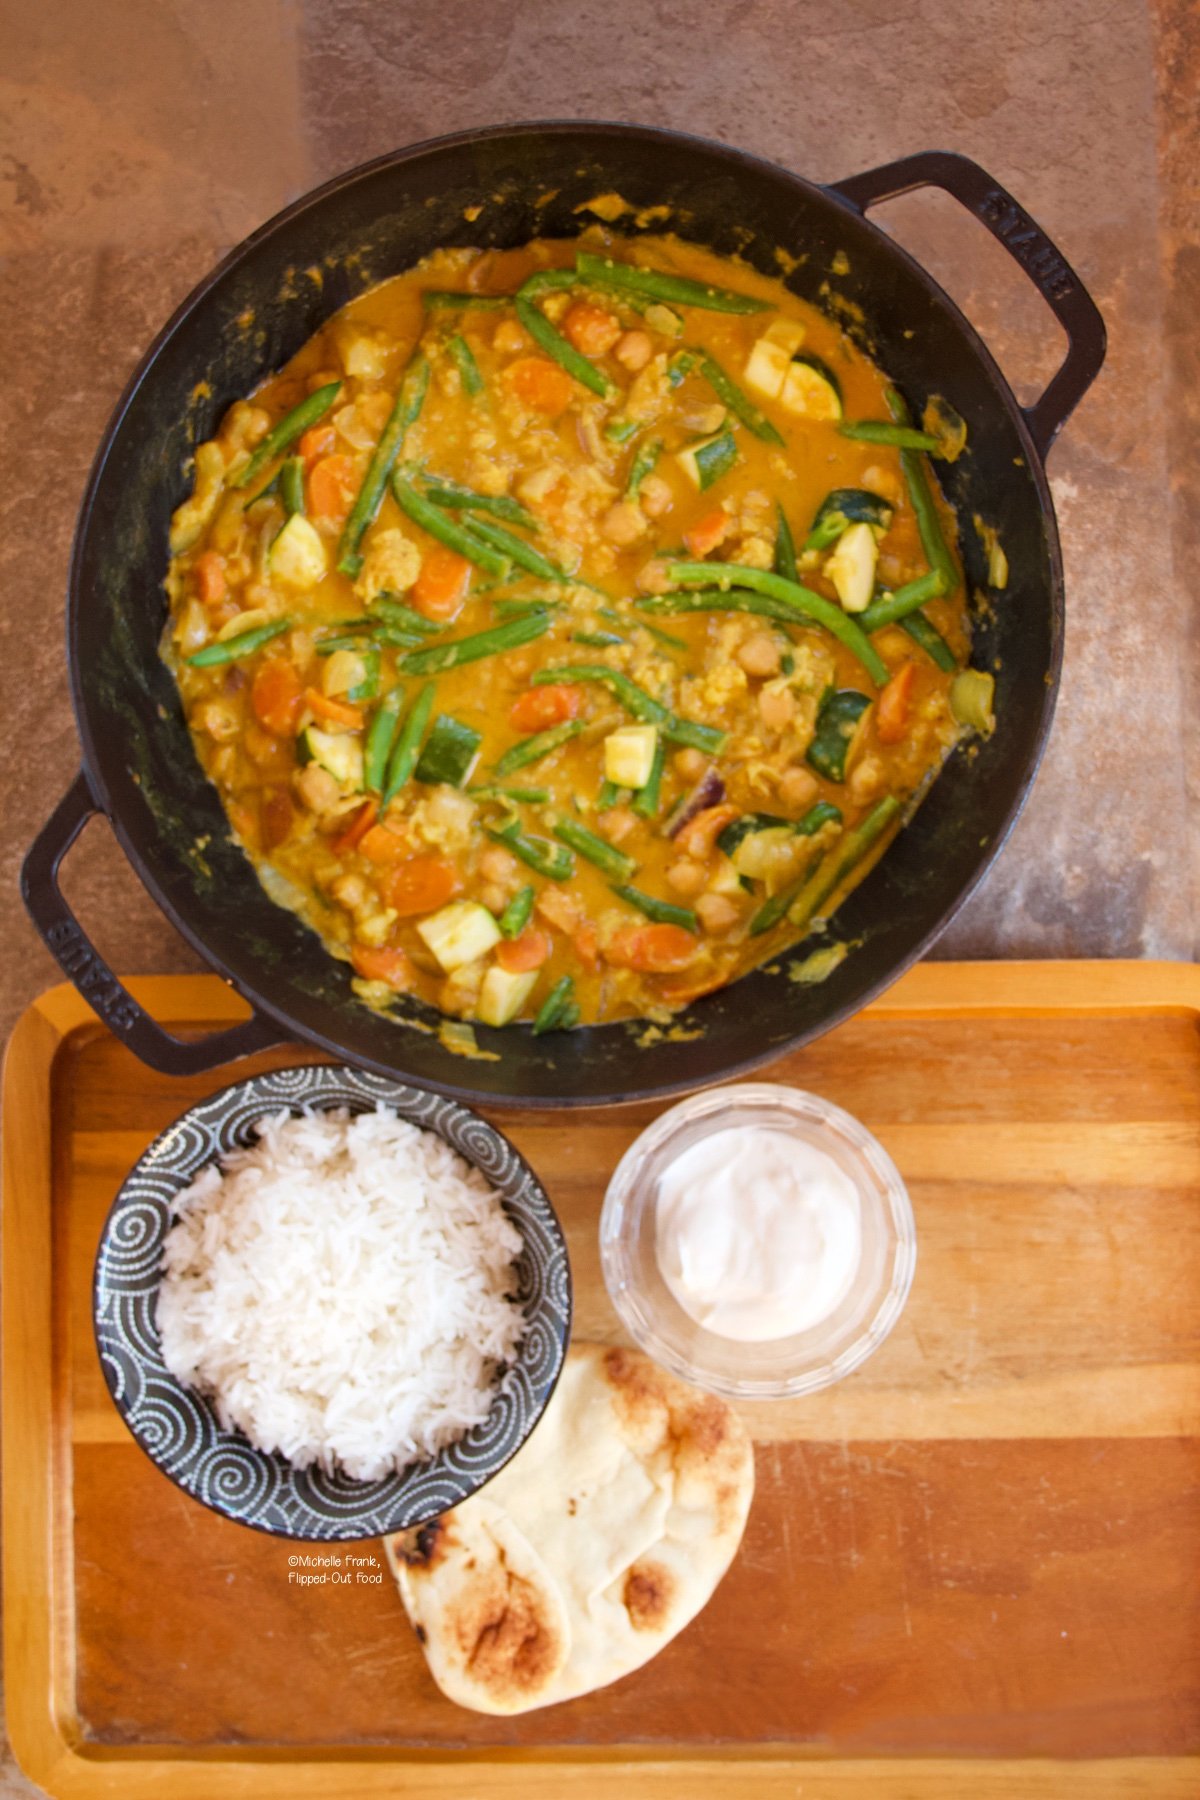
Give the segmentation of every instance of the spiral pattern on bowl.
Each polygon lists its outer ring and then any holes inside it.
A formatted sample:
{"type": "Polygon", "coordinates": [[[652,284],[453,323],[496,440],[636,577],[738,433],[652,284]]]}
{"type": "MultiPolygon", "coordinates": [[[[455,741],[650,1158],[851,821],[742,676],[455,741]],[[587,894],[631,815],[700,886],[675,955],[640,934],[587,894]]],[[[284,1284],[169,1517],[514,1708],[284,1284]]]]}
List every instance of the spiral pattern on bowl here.
{"type": "Polygon", "coordinates": [[[277,1536],[318,1541],[342,1541],[385,1534],[424,1522],[473,1494],[517,1452],[547,1405],[565,1357],[571,1321],[571,1281],[565,1242],[556,1214],[529,1165],[494,1127],[457,1101],[340,1065],[313,1064],[269,1072],[234,1084],[186,1112],[151,1145],[123,1183],[107,1218],[97,1254],[94,1288],[94,1322],[103,1375],[115,1404],[138,1443],[169,1476],[202,1503],[229,1518],[277,1536]],[[156,1313],[162,1251],[175,1199],[203,1168],[231,1149],[252,1143],[257,1122],[281,1111],[343,1107],[357,1113],[381,1105],[441,1137],[476,1167],[501,1194],[505,1212],[523,1239],[516,1265],[517,1292],[528,1322],[514,1364],[501,1375],[486,1420],[432,1458],[369,1483],[315,1468],[299,1471],[280,1455],[260,1451],[237,1432],[223,1430],[207,1397],[178,1383],[163,1363],[156,1313]]]}

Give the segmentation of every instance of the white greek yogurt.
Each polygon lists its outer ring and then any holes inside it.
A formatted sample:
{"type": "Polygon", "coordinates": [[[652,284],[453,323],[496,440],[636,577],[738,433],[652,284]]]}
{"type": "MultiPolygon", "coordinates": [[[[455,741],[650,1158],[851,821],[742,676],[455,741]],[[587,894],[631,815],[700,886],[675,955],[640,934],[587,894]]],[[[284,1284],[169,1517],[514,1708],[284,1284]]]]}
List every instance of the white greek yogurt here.
{"type": "Polygon", "coordinates": [[[656,1256],[663,1279],[683,1310],[706,1330],[732,1341],[759,1342],[790,1337],[830,1317],[850,1290],[863,1252],[858,1188],[830,1155],[790,1133],[765,1126],[740,1126],[717,1131],[694,1142],[660,1175],[656,1208],[656,1256]]]}

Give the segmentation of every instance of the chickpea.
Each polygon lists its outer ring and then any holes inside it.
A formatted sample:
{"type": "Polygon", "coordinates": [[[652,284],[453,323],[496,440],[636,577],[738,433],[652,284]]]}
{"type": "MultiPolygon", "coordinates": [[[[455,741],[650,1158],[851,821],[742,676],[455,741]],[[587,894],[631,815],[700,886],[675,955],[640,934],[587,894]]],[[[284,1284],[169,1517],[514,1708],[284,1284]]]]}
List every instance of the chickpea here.
{"type": "Polygon", "coordinates": [[[511,853],[498,846],[492,846],[485,851],[479,860],[479,872],[485,881],[499,885],[511,882],[518,872],[518,863],[511,853]]]}
{"type": "Polygon", "coordinates": [[[670,486],[662,477],[652,473],[644,477],[640,489],[639,498],[642,509],[648,518],[657,519],[664,515],[670,508],[673,502],[673,494],[670,486]]]}
{"type": "Polygon", "coordinates": [[[309,809],[316,813],[329,813],[341,800],[341,790],[336,780],[316,762],[309,762],[297,776],[295,786],[300,798],[309,809]]]}
{"type": "Polygon", "coordinates": [[[735,925],[740,917],[740,910],[736,903],[724,895],[708,893],[700,895],[695,904],[696,914],[705,931],[714,936],[724,935],[735,925]]]}
{"type": "Polygon", "coordinates": [[[866,804],[879,796],[885,784],[884,770],[879,760],[871,755],[861,760],[848,778],[847,786],[851,799],[857,804],[866,804]]]}
{"type": "Polygon", "coordinates": [[[218,700],[214,700],[200,707],[195,716],[199,727],[218,742],[227,742],[237,735],[241,726],[240,710],[218,700]]]}
{"type": "Polygon", "coordinates": [[[636,576],[635,584],[639,592],[649,595],[661,595],[670,591],[671,583],[667,570],[667,564],[662,559],[654,559],[643,566],[636,576]]]}
{"type": "Polygon", "coordinates": [[[524,350],[529,342],[527,335],[521,327],[513,320],[502,320],[496,328],[493,344],[497,352],[504,354],[515,354],[524,350]]]}
{"type": "Polygon", "coordinates": [[[675,892],[686,898],[694,897],[702,892],[707,882],[707,872],[701,863],[691,858],[684,857],[670,865],[666,872],[666,881],[675,892]]]}
{"type": "Polygon", "coordinates": [[[896,473],[880,465],[872,464],[863,472],[863,486],[868,490],[897,505],[903,497],[902,483],[896,473]]]}
{"type": "Polygon", "coordinates": [[[796,712],[796,697],[786,686],[769,685],[760,690],[758,704],[761,721],[767,730],[780,733],[785,732],[794,720],[796,712]]]}
{"type": "Polygon", "coordinates": [[[708,759],[699,749],[688,747],[676,752],[672,759],[672,765],[676,773],[684,780],[690,783],[699,779],[707,766],[708,759]]]}
{"type": "Polygon", "coordinates": [[[339,905],[349,912],[353,912],[364,903],[367,898],[366,884],[360,876],[353,874],[343,874],[332,884],[331,893],[339,905]]]}
{"type": "Polygon", "coordinates": [[[504,911],[507,904],[508,897],[506,889],[495,883],[487,883],[481,888],[479,897],[482,904],[486,909],[495,915],[499,915],[504,911]]]}
{"type": "Polygon", "coordinates": [[[640,507],[633,501],[619,501],[609,509],[601,523],[601,530],[608,539],[619,547],[629,546],[645,533],[647,526],[646,519],[640,507]]]}
{"type": "Polygon", "coordinates": [[[616,344],[614,353],[616,360],[632,373],[638,373],[648,364],[653,352],[652,340],[643,330],[633,329],[624,332],[616,344]]]}
{"type": "Polygon", "coordinates": [[[805,810],[815,802],[819,792],[819,785],[815,776],[807,769],[797,766],[785,771],[779,783],[779,799],[782,806],[789,811],[799,812],[805,810]]]}
{"type": "Polygon", "coordinates": [[[624,807],[616,807],[602,814],[599,821],[599,832],[611,844],[618,845],[630,836],[636,827],[638,821],[632,811],[624,807]]]}
{"type": "Polygon", "coordinates": [[[738,650],[736,660],[747,675],[757,678],[766,678],[779,672],[781,654],[777,643],[769,633],[761,632],[747,639],[738,650]]]}

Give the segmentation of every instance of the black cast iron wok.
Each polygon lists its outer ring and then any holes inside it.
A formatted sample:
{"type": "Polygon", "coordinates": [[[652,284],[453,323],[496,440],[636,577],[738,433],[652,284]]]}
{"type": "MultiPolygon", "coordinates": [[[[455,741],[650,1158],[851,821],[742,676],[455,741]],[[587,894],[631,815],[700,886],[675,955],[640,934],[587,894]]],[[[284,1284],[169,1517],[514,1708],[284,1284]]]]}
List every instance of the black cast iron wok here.
{"type": "MultiPolygon", "coordinates": [[[[923,953],[978,883],[1010,829],[1035,773],[1050,724],[1061,660],[1064,603],[1059,545],[1042,458],[1104,359],[1104,325],[1092,301],[1046,236],[981,168],[951,153],[923,153],[824,188],[725,146],[660,130],[607,124],[549,123],[471,132],[406,149],[343,176],[287,209],[234,251],[183,304],[140,364],[116,410],[92,470],[73,549],[67,616],[70,681],[83,749],[83,769],[30,851],[22,875],[26,902],[48,946],[103,1019],[145,1061],[166,1072],[196,1072],[283,1038],[301,1038],[363,1065],[470,1100],[567,1106],[681,1091],[745,1070],[823,1032],[862,1006],[923,953]],[[857,946],[821,986],[797,986],[785,969],[757,972],[695,1005],[681,1021],[687,1033],[639,1044],[644,1027],[617,1025],[534,1039],[527,1029],[478,1030],[479,1046],[499,1060],[463,1060],[430,1033],[385,1020],[354,1001],[348,966],[329,957],[314,934],[265,896],[195,758],[172,678],[158,657],[169,517],[189,488],[188,457],[233,401],[288,359],[337,307],[441,245],[507,246],[581,230],[579,205],[614,189],[636,206],[669,206],[664,227],[777,274],[776,247],[804,257],[787,280],[796,293],[824,305],[823,283],[860,309],[874,353],[918,414],[931,392],[943,394],[969,422],[970,452],[940,474],[962,518],[978,513],[998,530],[1012,570],[1007,593],[976,629],[974,662],[997,670],[998,731],[970,757],[956,754],[889,853],[836,915],[835,933],[857,946]],[[132,864],[173,924],[255,1009],[250,1022],[197,1043],[176,1041],[152,1020],[106,968],[57,887],[57,867],[89,815],[105,813],[132,864]],[[1070,341],[1065,362],[1036,405],[1023,411],[976,333],[929,275],[863,216],[870,204],[926,184],[944,188],[980,219],[1020,263],[1054,310],[1070,341]]],[[[962,543],[971,587],[983,584],[982,551],[968,529],[962,543]]]]}

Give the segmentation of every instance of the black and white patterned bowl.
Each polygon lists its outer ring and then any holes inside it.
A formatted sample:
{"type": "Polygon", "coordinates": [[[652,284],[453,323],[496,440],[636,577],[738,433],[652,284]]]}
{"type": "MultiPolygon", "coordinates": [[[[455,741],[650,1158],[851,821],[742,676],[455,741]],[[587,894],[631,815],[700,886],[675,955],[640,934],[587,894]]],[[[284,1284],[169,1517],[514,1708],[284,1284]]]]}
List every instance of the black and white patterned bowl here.
{"type": "Polygon", "coordinates": [[[280,1537],[336,1542],[381,1535],[424,1522],[476,1492],[510,1460],[532,1431],[555,1388],[569,1339],[572,1297],[567,1251],[558,1218],[531,1168],[502,1134],[462,1103],[342,1066],[310,1065],[259,1075],[230,1086],[185,1113],[150,1146],[123,1183],[102,1230],[92,1299],[98,1351],[109,1392],[134,1437],[159,1468],[194,1498],[231,1519],[280,1537]],[[280,1454],[260,1452],[240,1432],[223,1430],[206,1398],[178,1383],[163,1361],[155,1316],[161,1261],[174,1198],[225,1151],[252,1143],[255,1123],[282,1110],[346,1108],[358,1114],[381,1104],[442,1138],[487,1177],[524,1242],[515,1267],[527,1324],[514,1364],[502,1374],[488,1418],[430,1460],[372,1482],[296,1468],[280,1454]]]}

